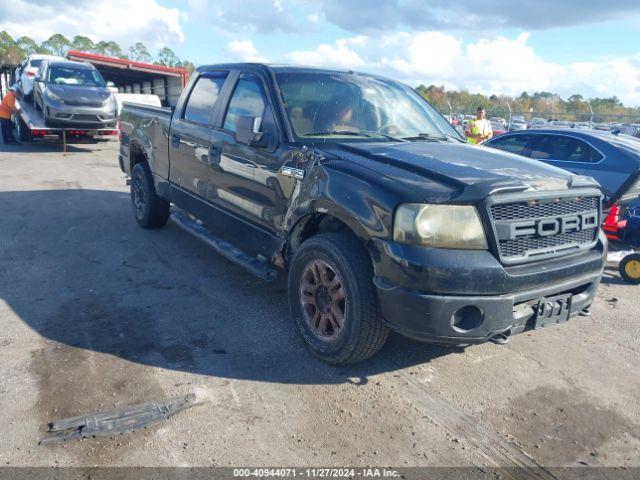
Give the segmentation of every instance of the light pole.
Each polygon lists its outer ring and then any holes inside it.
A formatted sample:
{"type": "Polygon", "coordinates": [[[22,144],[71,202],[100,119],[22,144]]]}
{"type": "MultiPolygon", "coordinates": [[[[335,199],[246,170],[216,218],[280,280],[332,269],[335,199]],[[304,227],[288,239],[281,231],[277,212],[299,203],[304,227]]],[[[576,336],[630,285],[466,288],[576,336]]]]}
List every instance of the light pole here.
{"type": "Polygon", "coordinates": [[[594,114],[590,101],[585,102],[587,103],[589,107],[590,113],[589,129],[591,130],[592,128],[592,126],[594,114]]]}

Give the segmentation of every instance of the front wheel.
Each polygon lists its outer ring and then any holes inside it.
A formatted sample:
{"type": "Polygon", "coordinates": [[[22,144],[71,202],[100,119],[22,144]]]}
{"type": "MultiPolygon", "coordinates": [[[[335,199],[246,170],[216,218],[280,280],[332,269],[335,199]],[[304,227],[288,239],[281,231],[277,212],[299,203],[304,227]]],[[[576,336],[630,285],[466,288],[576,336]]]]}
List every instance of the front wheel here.
{"type": "Polygon", "coordinates": [[[138,224],[144,228],[158,228],[164,226],[168,219],[170,212],[170,203],[158,196],[155,190],[151,173],[149,169],[148,164],[143,162],[135,165],[131,174],[131,198],[133,210],[138,224]]]}
{"type": "Polygon", "coordinates": [[[345,365],[363,360],[375,354],[384,344],[388,335],[388,329],[383,323],[373,282],[373,270],[370,259],[360,242],[354,236],[343,233],[320,234],[304,242],[296,253],[292,261],[288,281],[288,293],[291,312],[298,330],[313,354],[326,362],[336,365],[345,365]]]}

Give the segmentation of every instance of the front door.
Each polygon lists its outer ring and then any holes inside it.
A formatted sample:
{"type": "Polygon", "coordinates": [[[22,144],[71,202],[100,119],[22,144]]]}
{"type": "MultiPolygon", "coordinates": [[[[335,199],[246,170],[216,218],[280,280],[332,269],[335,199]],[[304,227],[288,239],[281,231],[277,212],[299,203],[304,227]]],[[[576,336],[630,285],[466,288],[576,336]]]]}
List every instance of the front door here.
{"type": "Polygon", "coordinates": [[[286,212],[286,202],[278,181],[277,173],[282,164],[278,129],[272,106],[263,83],[257,75],[243,73],[239,77],[229,101],[228,107],[221,127],[213,130],[211,141],[215,185],[210,200],[235,218],[238,235],[248,235],[242,239],[247,251],[269,255],[277,230],[277,225],[286,212]],[[239,122],[244,118],[258,119],[262,142],[259,146],[251,143],[243,144],[235,138],[239,122]]]}

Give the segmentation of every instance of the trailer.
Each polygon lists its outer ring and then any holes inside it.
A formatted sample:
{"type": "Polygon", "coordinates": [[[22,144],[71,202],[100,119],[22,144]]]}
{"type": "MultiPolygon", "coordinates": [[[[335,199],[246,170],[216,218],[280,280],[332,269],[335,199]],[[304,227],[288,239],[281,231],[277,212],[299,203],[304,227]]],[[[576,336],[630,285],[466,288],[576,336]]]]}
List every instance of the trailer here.
{"type": "Polygon", "coordinates": [[[49,138],[58,138],[62,140],[63,148],[63,152],[67,153],[67,142],[72,139],[91,138],[93,139],[117,136],[120,130],[112,128],[83,128],[76,126],[69,127],[61,126],[48,126],[45,121],[42,113],[37,110],[32,103],[16,99],[16,108],[13,115],[13,122],[20,140],[24,142],[29,141],[36,141],[49,138]]]}

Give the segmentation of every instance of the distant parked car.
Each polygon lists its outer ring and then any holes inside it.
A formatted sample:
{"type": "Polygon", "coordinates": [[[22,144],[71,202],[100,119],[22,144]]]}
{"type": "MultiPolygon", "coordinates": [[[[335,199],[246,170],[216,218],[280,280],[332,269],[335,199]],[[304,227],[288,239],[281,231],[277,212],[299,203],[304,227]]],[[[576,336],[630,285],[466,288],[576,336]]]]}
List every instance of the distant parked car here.
{"type": "Polygon", "coordinates": [[[620,133],[638,138],[640,138],[640,125],[638,124],[625,124],[620,127],[620,133]]]}
{"type": "Polygon", "coordinates": [[[489,120],[492,124],[498,124],[500,125],[502,130],[506,130],[507,123],[506,119],[505,119],[501,117],[490,117],[489,120]]]}
{"type": "Polygon", "coordinates": [[[591,129],[591,126],[589,122],[577,122],[573,124],[573,128],[583,130],[587,130],[591,129]]]}
{"type": "Polygon", "coordinates": [[[491,128],[492,126],[493,135],[496,136],[504,134],[507,130],[505,124],[499,121],[491,120],[490,120],[491,128]]]}
{"type": "Polygon", "coordinates": [[[605,197],[605,206],[609,206],[615,202],[637,200],[640,196],[640,140],[630,136],[595,130],[575,130],[536,129],[523,132],[511,132],[488,141],[484,145],[535,159],[564,169],[576,174],[590,176],[600,183],[605,197]]]}
{"type": "Polygon", "coordinates": [[[536,117],[531,119],[528,123],[528,127],[529,129],[534,128],[543,128],[547,125],[548,121],[543,118],[536,117]]]}
{"type": "Polygon", "coordinates": [[[513,131],[526,130],[528,127],[527,123],[523,120],[517,120],[516,121],[515,116],[508,128],[509,131],[513,131]]]}
{"type": "Polygon", "coordinates": [[[42,111],[46,124],[51,125],[67,124],[87,128],[99,128],[115,126],[117,118],[117,103],[101,75],[93,65],[81,62],[59,61],[44,61],[36,77],[36,84],[34,88],[34,103],[36,108],[42,111]]]}
{"type": "Polygon", "coordinates": [[[29,56],[21,62],[16,71],[16,76],[15,80],[19,87],[24,98],[30,99],[33,93],[33,89],[37,73],[43,61],[64,61],[64,58],[56,56],[46,55],[39,55],[35,54],[29,56]]]}
{"type": "Polygon", "coordinates": [[[572,122],[559,120],[552,120],[548,122],[548,127],[553,128],[572,128],[573,125],[572,122]]]}

